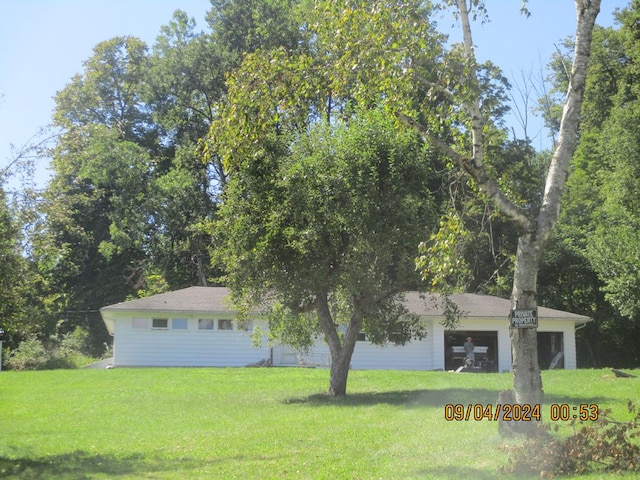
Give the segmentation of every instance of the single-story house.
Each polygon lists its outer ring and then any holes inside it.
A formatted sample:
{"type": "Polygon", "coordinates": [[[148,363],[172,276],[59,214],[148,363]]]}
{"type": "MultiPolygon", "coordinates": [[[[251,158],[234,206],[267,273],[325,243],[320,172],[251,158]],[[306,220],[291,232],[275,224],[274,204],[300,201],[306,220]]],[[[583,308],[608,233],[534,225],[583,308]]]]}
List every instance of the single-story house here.
{"type": "MultiPolygon", "coordinates": [[[[102,318],[109,332],[114,338],[114,367],[171,366],[181,367],[214,366],[244,366],[268,360],[275,366],[310,364],[328,366],[330,359],[328,347],[321,338],[310,351],[302,354],[286,346],[269,346],[265,340],[258,347],[252,342],[251,330],[263,321],[258,317],[242,322],[235,318],[226,301],[229,291],[222,287],[192,287],[107,306],[101,309],[102,318]]],[[[405,305],[409,311],[420,316],[427,326],[427,338],[412,341],[404,346],[370,344],[362,334],[356,346],[351,365],[353,369],[449,370],[461,365],[465,357],[461,350],[466,337],[472,337],[476,350],[476,360],[488,371],[509,371],[511,367],[511,350],[509,334],[510,300],[479,294],[455,294],[450,297],[464,314],[456,329],[450,330],[441,325],[444,318],[442,309],[426,295],[409,291],[405,296],[405,305]]],[[[576,368],[575,331],[589,321],[589,317],[539,306],[538,313],[538,348],[541,367],[576,368]]]]}

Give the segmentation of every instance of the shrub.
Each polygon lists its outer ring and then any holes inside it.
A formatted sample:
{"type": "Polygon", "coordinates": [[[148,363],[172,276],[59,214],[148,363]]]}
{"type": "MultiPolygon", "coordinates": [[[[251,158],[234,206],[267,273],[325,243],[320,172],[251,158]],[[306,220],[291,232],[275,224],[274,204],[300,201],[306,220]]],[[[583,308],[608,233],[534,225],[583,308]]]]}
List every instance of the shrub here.
{"type": "MultiPolygon", "coordinates": [[[[569,424],[577,430],[566,438],[555,438],[549,432],[549,424],[542,424],[540,434],[517,445],[506,447],[511,453],[509,466],[502,469],[505,473],[528,474],[536,474],[543,478],[554,478],[559,475],[576,475],[604,471],[611,472],[640,471],[640,445],[637,440],[640,436],[640,410],[630,401],[627,406],[632,418],[627,422],[618,422],[611,418],[609,410],[601,411],[597,421],[586,424],[574,420],[569,424]]],[[[556,423],[555,432],[560,427],[556,423]]]]}
{"type": "Polygon", "coordinates": [[[96,360],[86,353],[89,348],[89,333],[84,329],[78,326],[74,331],[59,337],[53,337],[46,343],[34,337],[28,339],[21,342],[16,350],[12,351],[7,362],[7,368],[14,370],[42,370],[79,368],[96,360]]]}
{"type": "Polygon", "coordinates": [[[82,327],[77,327],[71,332],[66,334],[58,341],[59,345],[59,349],[58,356],[71,365],[71,367],[60,366],[55,368],[79,368],[89,364],[97,360],[91,354],[92,349],[90,337],[88,330],[82,327]]]}
{"type": "Polygon", "coordinates": [[[86,354],[90,347],[89,344],[89,334],[87,330],[81,327],[77,327],[71,332],[63,335],[61,339],[56,343],[59,343],[60,354],[63,356],[67,356],[73,353],[77,353],[86,354]]]}
{"type": "Polygon", "coordinates": [[[18,348],[12,351],[7,362],[7,368],[14,370],[40,370],[44,369],[49,359],[49,353],[41,341],[34,336],[21,342],[18,348]]]}

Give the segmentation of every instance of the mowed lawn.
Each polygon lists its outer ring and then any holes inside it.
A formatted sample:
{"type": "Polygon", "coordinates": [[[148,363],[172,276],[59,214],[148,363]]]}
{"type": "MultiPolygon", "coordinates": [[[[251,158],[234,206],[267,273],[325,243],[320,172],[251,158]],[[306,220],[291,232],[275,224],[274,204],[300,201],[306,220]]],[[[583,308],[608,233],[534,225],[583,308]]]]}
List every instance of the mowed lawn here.
{"type": "MultiPolygon", "coordinates": [[[[236,369],[129,369],[26,372],[0,372],[0,478],[51,479],[380,479],[484,479],[507,478],[497,470],[509,461],[494,421],[445,421],[444,408],[446,403],[479,404],[495,403],[498,392],[511,386],[511,374],[457,374],[438,372],[351,371],[348,398],[327,398],[328,370],[319,369],[285,368],[240,368],[236,369]]],[[[541,413],[548,415],[551,402],[577,405],[596,402],[601,408],[612,408],[614,417],[627,421],[626,401],[640,399],[640,378],[615,378],[609,370],[543,371],[546,398],[541,413]]],[[[636,478],[636,474],[604,476],[600,474],[578,478],[636,478]]],[[[565,433],[570,429],[564,422],[556,422],[565,433]]]]}

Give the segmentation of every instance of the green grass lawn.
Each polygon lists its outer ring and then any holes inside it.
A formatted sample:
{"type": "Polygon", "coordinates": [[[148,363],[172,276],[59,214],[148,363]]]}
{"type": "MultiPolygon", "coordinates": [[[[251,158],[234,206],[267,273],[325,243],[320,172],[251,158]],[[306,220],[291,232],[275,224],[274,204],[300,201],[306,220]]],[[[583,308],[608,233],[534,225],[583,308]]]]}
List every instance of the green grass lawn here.
{"type": "MultiPolygon", "coordinates": [[[[507,464],[507,453],[500,448],[506,443],[498,434],[496,422],[474,421],[449,422],[444,419],[445,403],[494,403],[498,392],[511,387],[511,374],[454,374],[442,372],[351,371],[348,398],[338,399],[324,396],[328,383],[328,370],[287,368],[241,369],[132,369],[11,372],[0,372],[0,478],[49,479],[196,479],[483,479],[508,478],[498,473],[499,466],[507,464]]],[[[541,412],[547,416],[550,403],[596,403],[602,408],[612,408],[614,417],[627,421],[626,402],[640,397],[640,379],[617,379],[607,370],[543,371],[546,399],[541,412]]],[[[637,478],[632,475],[591,475],[578,478],[637,478]]],[[[564,422],[555,422],[568,432],[564,422]]]]}

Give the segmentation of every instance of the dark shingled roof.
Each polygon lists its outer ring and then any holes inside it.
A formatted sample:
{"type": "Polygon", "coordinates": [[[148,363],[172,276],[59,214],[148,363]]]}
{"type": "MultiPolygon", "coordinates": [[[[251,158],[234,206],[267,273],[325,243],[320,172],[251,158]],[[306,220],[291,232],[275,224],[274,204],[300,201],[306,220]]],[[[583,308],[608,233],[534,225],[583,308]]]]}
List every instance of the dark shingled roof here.
{"type": "MultiPolygon", "coordinates": [[[[510,309],[510,300],[488,295],[464,293],[450,295],[450,298],[462,312],[463,316],[471,318],[476,317],[485,318],[508,317],[510,309]]],[[[436,294],[409,292],[405,294],[405,306],[410,312],[424,316],[432,316],[439,317],[443,316],[443,311],[440,305],[440,296],[436,294]]],[[[589,317],[572,313],[539,306],[538,311],[538,318],[572,320],[578,322],[590,321],[589,317]]]]}
{"type": "Polygon", "coordinates": [[[222,313],[229,312],[230,308],[225,300],[229,293],[229,289],[222,287],[200,287],[196,286],[183,289],[142,298],[112,305],[102,308],[101,311],[141,311],[164,312],[191,312],[222,313]]]}
{"type": "MultiPolygon", "coordinates": [[[[229,289],[222,287],[190,287],[184,289],[111,305],[100,309],[105,312],[131,311],[168,312],[216,313],[229,312],[230,308],[226,299],[229,293],[229,289]]],[[[494,318],[507,317],[510,309],[510,301],[505,299],[487,295],[465,293],[450,295],[451,299],[462,312],[464,317],[494,318]]],[[[405,305],[410,312],[426,317],[442,317],[443,313],[438,300],[438,295],[409,292],[405,294],[405,305]]],[[[576,322],[585,322],[590,319],[585,316],[539,306],[538,317],[544,319],[572,320],[576,322]]]]}

